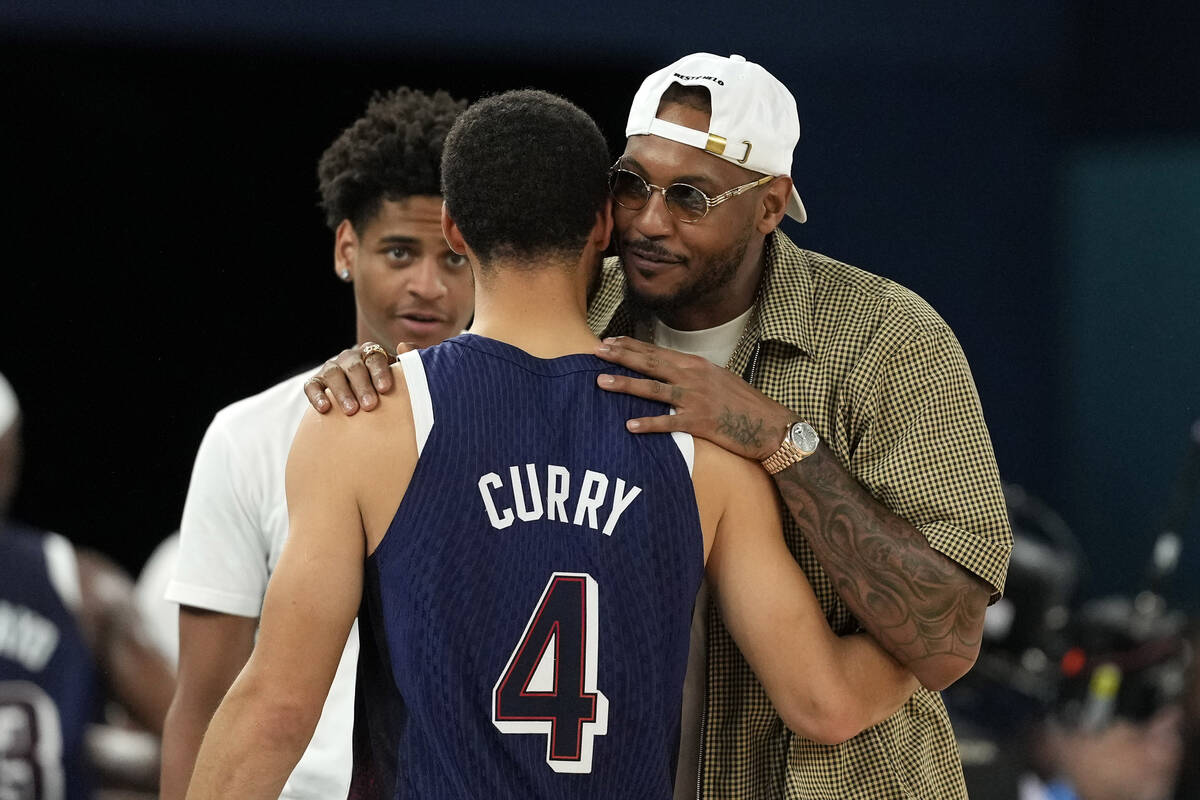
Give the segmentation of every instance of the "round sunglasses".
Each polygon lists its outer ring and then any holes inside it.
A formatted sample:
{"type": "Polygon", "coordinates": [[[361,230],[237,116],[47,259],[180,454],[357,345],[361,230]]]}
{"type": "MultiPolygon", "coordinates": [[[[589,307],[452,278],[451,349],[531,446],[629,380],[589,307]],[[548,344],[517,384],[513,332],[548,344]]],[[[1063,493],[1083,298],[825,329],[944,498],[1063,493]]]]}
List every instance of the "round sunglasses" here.
{"type": "Polygon", "coordinates": [[[665,187],[648,183],[641,175],[614,164],[609,173],[609,188],[615,203],[627,209],[637,211],[642,209],[650,199],[652,190],[660,192],[668,211],[678,220],[688,223],[695,223],[704,217],[710,209],[729,199],[772,180],[776,176],[769,176],[732,188],[712,198],[698,188],[685,183],[674,183],[665,187]]]}

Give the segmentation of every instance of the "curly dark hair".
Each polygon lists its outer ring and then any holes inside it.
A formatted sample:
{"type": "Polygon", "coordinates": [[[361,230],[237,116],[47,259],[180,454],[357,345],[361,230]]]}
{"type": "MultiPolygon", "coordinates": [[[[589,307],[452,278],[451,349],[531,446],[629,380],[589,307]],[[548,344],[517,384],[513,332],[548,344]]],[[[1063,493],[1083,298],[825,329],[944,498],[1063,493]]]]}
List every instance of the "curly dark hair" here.
{"type": "Polygon", "coordinates": [[[386,93],[376,92],[369,101],[365,114],[344,131],[323,153],[318,164],[319,191],[327,225],[334,231],[343,219],[349,219],[357,232],[377,213],[384,199],[396,201],[412,195],[440,195],[440,164],[443,142],[455,120],[467,106],[466,101],[458,100],[440,90],[431,95],[404,86],[386,93]]]}
{"type": "Polygon", "coordinates": [[[503,93],[478,101],[462,114],[446,138],[442,166],[442,195],[464,238],[481,260],[487,262],[497,257],[533,261],[534,256],[549,254],[573,254],[581,249],[608,197],[607,176],[610,158],[605,138],[589,115],[565,99],[540,90],[525,89],[503,93]]]}

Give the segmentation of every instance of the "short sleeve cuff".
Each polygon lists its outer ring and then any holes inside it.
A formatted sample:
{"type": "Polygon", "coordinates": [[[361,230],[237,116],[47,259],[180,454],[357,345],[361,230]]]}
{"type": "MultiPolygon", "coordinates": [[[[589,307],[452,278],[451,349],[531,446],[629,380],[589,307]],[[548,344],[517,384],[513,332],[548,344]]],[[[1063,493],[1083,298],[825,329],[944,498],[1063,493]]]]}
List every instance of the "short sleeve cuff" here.
{"type": "Polygon", "coordinates": [[[262,601],[261,597],[250,597],[188,583],[172,579],[165,592],[165,599],[179,604],[230,615],[252,618],[257,618],[261,615],[262,601]]]}
{"type": "Polygon", "coordinates": [[[991,603],[999,598],[1003,591],[1011,548],[1011,544],[986,540],[978,535],[942,521],[934,521],[921,526],[919,530],[926,538],[932,548],[958,564],[984,581],[992,588],[991,603]]]}

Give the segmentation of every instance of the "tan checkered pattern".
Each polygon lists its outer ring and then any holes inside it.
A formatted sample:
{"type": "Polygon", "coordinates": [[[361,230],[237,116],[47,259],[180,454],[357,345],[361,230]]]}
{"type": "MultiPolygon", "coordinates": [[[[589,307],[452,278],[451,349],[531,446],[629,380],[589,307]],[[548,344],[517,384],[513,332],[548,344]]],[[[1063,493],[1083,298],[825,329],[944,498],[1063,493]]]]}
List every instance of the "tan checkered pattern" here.
{"type": "MultiPolygon", "coordinates": [[[[998,592],[1002,590],[1012,541],[993,452],[970,370],[952,331],[921,298],[893,282],[795,246],[778,231],[769,238],[759,328],[735,355],[730,368],[744,375],[756,343],[762,341],[755,386],[807,419],[835,455],[877,498],[924,533],[933,547],[983,579],[998,592]]],[[[710,613],[707,694],[702,781],[704,798],[833,800],[903,798],[942,800],[966,796],[957,748],[941,695],[921,689],[893,717],[838,746],[818,745],[793,734],[782,723],[721,622],[715,603],[710,613]]],[[[793,520],[785,519],[787,544],[808,576],[834,630],[844,634],[858,629],[793,520]]],[[[619,262],[611,258],[589,312],[589,324],[604,335],[632,335],[636,322],[621,302],[625,286],[619,262]]]]}

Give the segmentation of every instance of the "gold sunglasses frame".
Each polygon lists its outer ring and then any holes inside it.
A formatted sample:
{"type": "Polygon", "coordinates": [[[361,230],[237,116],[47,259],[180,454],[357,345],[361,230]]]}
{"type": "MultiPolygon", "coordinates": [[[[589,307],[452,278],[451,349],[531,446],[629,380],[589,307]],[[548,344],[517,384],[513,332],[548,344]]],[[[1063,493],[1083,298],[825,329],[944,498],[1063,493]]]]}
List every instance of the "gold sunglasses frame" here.
{"type": "Polygon", "coordinates": [[[664,205],[675,219],[688,224],[693,224],[703,219],[712,208],[751,189],[773,180],[776,176],[767,176],[730,189],[712,198],[699,188],[682,182],[673,183],[665,187],[651,183],[637,173],[619,166],[619,161],[609,169],[609,188],[615,202],[623,208],[634,211],[641,211],[650,200],[654,190],[663,196],[664,205]],[[672,209],[672,205],[668,203],[666,193],[668,189],[675,186],[682,186],[697,192],[706,202],[705,212],[695,219],[685,219],[677,215],[672,209]],[[620,171],[636,177],[648,188],[645,202],[635,209],[620,202],[612,191],[614,178],[620,171]]]}

